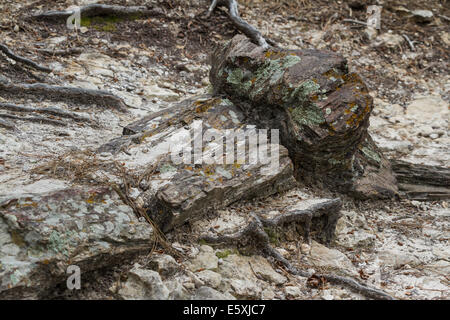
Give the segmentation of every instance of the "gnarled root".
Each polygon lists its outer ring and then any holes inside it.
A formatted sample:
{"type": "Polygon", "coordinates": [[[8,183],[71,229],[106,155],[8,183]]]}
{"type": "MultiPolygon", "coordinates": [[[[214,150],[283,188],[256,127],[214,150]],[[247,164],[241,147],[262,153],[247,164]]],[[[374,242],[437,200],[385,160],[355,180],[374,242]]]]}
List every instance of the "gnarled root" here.
{"type": "Polygon", "coordinates": [[[222,5],[227,7],[229,11],[229,15],[231,20],[235,26],[256,44],[257,44],[265,49],[269,47],[269,45],[265,39],[261,34],[261,32],[254,27],[249,24],[239,16],[238,4],[236,0],[213,0],[211,5],[208,10],[207,15],[208,18],[217,6],[221,6],[222,5]]]}
{"type": "Polygon", "coordinates": [[[6,45],[2,44],[0,44],[0,51],[1,51],[8,57],[16,61],[29,66],[40,71],[49,72],[47,73],[52,72],[52,69],[48,68],[49,67],[42,66],[31,60],[17,55],[12,52],[6,45]]]}
{"type": "MultiPolygon", "coordinates": [[[[353,279],[331,274],[316,274],[312,275],[308,272],[297,269],[274,248],[270,245],[270,241],[269,237],[264,229],[264,223],[259,217],[252,213],[250,222],[244,230],[229,235],[209,236],[203,236],[199,238],[209,243],[224,243],[234,245],[249,244],[258,249],[264,256],[273,258],[277,262],[283,265],[286,270],[292,274],[304,277],[312,277],[312,276],[324,279],[329,282],[332,283],[345,286],[369,298],[374,299],[393,300],[394,298],[382,291],[359,283],[353,279]]],[[[273,221],[270,223],[280,223],[281,219],[277,222],[273,221]]]]}
{"type": "Polygon", "coordinates": [[[37,97],[43,98],[52,101],[64,101],[70,103],[88,104],[99,105],[105,107],[112,108],[123,112],[127,112],[127,108],[122,99],[107,91],[87,89],[72,87],[58,86],[41,83],[28,84],[22,83],[18,84],[6,83],[0,83],[0,96],[7,97],[27,96],[34,100],[37,97]]]}

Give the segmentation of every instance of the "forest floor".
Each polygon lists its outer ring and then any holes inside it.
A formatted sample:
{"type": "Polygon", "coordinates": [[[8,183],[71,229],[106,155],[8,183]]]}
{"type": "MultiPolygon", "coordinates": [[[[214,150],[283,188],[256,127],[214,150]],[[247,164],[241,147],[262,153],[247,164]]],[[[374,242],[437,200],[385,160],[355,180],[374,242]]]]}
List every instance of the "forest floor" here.
{"type": "MultiPolygon", "coordinates": [[[[210,91],[208,55],[217,44],[232,38],[238,32],[228,18],[227,11],[219,8],[207,19],[208,1],[115,0],[107,1],[69,0],[47,1],[21,1],[5,0],[0,5],[0,40],[16,53],[53,69],[52,73],[46,74],[22,67],[0,54],[0,78],[22,83],[42,82],[93,89],[105,89],[124,99],[127,105],[132,105],[131,113],[119,115],[110,110],[77,110],[84,114],[95,113],[100,122],[109,124],[107,129],[60,128],[17,120],[15,124],[22,130],[19,135],[0,128],[0,194],[21,190],[44,177],[33,173],[32,169],[44,160],[51,159],[81,145],[87,150],[120,135],[124,126],[148,113],[165,109],[174,101],[210,91]],[[157,16],[144,19],[84,19],[78,32],[68,29],[65,24],[24,19],[41,11],[68,9],[72,5],[82,5],[94,2],[123,5],[149,5],[159,12],[157,16]],[[59,50],[72,49],[66,54],[54,54],[59,50]]],[[[350,70],[359,73],[365,80],[374,99],[374,107],[369,130],[377,143],[390,159],[398,159],[414,163],[450,167],[449,111],[450,91],[449,58],[450,30],[449,25],[450,9],[447,1],[383,1],[381,28],[376,35],[368,34],[364,25],[343,20],[348,19],[366,22],[366,1],[286,0],[258,1],[240,0],[240,11],[243,18],[261,30],[262,34],[284,48],[317,48],[341,53],[348,61],[350,70]],[[419,9],[433,11],[433,19],[426,23],[416,21],[407,11],[419,9]],[[413,49],[406,38],[413,42],[413,49]]],[[[344,204],[334,243],[328,248],[315,242],[310,247],[288,233],[272,243],[284,256],[303,269],[334,269],[381,289],[398,299],[450,299],[450,214],[448,200],[432,201],[399,200],[393,201],[358,201],[339,195],[344,204]]],[[[196,234],[205,226],[198,222],[167,235],[189,258],[178,263],[214,263],[209,273],[200,268],[204,280],[227,297],[250,299],[363,299],[360,295],[338,286],[328,284],[314,288],[308,285],[307,278],[289,275],[281,267],[269,267],[257,257],[248,257],[234,252],[232,248],[213,248],[186,240],[186,233],[196,234]],[[255,276],[252,264],[259,265],[266,278],[262,280],[255,276]],[[199,255],[208,261],[200,261],[199,255]]],[[[54,298],[123,298],[115,286],[133,265],[134,261],[128,265],[100,271],[92,277],[92,281],[78,293],[55,292],[54,298]]],[[[272,208],[312,197],[336,197],[334,193],[299,187],[287,193],[258,202],[236,204],[221,213],[228,214],[261,206],[272,208]]],[[[50,106],[19,96],[13,103],[39,106],[50,106]]],[[[179,282],[189,290],[186,280],[179,278],[179,282]]],[[[145,265],[147,257],[143,257],[138,262],[145,265]]],[[[1,96],[0,102],[12,102],[1,96]]]]}

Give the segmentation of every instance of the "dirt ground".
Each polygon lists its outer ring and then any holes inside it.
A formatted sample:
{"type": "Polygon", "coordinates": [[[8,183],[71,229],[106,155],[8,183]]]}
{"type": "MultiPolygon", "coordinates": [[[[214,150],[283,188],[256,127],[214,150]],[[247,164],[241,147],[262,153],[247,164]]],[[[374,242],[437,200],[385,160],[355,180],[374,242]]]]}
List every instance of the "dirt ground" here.
{"type": "MultiPolygon", "coordinates": [[[[402,117],[411,103],[419,98],[432,96],[448,106],[450,99],[449,55],[450,33],[449,21],[450,5],[446,0],[411,1],[403,0],[368,1],[348,0],[336,1],[316,0],[240,0],[240,9],[242,17],[260,29],[263,35],[281,47],[294,48],[317,48],[339,52],[348,59],[349,68],[364,78],[375,101],[372,132],[378,142],[395,140],[384,135],[387,130],[395,131],[402,122],[395,120],[391,110],[393,104],[400,110],[396,116],[402,117]],[[371,39],[361,24],[343,21],[347,19],[365,22],[367,5],[380,4],[383,8],[379,38],[371,39]],[[406,10],[432,10],[434,17],[430,23],[416,22],[406,10]],[[406,39],[413,41],[414,51],[406,39]]],[[[230,21],[226,9],[219,8],[209,19],[205,16],[209,1],[171,0],[167,1],[123,0],[98,1],[102,3],[124,5],[146,5],[159,11],[157,16],[144,19],[102,19],[82,22],[83,29],[76,33],[67,29],[64,24],[30,20],[31,15],[41,11],[64,10],[73,5],[80,5],[89,1],[56,0],[18,1],[6,0],[0,4],[0,32],[2,39],[14,52],[44,65],[51,63],[69,65],[75,54],[58,56],[42,52],[51,43],[54,50],[80,49],[84,52],[94,52],[118,61],[126,62],[130,71],[146,69],[159,87],[173,91],[182,98],[209,90],[208,71],[208,56],[217,44],[232,38],[238,32],[230,21]]],[[[373,266],[377,247],[417,250],[427,245],[445,252],[448,247],[448,203],[444,201],[422,202],[406,200],[387,202],[358,202],[344,197],[344,210],[360,212],[365,218],[365,227],[376,235],[375,246],[353,250],[341,245],[335,245],[359,268],[362,280],[373,266]],[[439,231],[426,233],[431,228],[439,231]]],[[[407,263],[384,271],[383,288],[403,299],[448,299],[449,274],[427,273],[427,266],[440,260],[433,260],[427,256],[422,263],[408,270],[407,263]],[[429,281],[417,289],[412,279],[423,279],[429,281]],[[432,278],[445,288],[440,288],[428,278],[432,278]]],[[[410,141],[412,146],[409,150],[386,149],[392,159],[410,156],[411,149],[422,147],[427,150],[420,155],[421,162],[448,166],[448,119],[441,119],[445,124],[407,122],[401,129],[405,131],[405,142],[412,135],[420,137],[410,141]],[[445,132],[432,141],[423,135],[426,125],[445,132]]],[[[76,72],[63,70],[44,75],[11,63],[0,53],[0,77],[5,77],[15,82],[44,82],[57,84],[81,81],[76,72]]],[[[107,290],[133,266],[129,265],[93,274],[88,290],[68,297],[67,293],[55,291],[53,298],[116,298],[107,290]]],[[[114,77],[98,86],[120,88],[132,95],[141,96],[139,86],[132,81],[114,77]]],[[[299,298],[321,298],[317,291],[306,290],[305,296],[299,298]]],[[[171,240],[181,242],[184,233],[174,233],[171,240]]],[[[309,190],[316,195],[335,196],[316,190],[309,190]]],[[[165,105],[164,101],[156,99],[149,103],[165,105]]],[[[279,245],[289,251],[290,242],[279,245]]],[[[357,231],[345,229],[345,234],[357,231]]],[[[187,227],[180,232],[190,232],[187,227]]],[[[447,253],[443,260],[449,262],[447,253]]],[[[121,119],[125,123],[132,119],[121,119]]],[[[270,201],[280,200],[276,197],[270,201]]]]}

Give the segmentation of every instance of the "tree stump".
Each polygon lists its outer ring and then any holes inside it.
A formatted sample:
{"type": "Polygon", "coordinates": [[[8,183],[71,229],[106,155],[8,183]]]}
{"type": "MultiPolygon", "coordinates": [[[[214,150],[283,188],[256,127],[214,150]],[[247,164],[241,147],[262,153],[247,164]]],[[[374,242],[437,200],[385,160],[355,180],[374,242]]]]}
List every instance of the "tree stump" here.
{"type": "Polygon", "coordinates": [[[215,93],[225,95],[241,109],[259,128],[280,129],[280,143],[287,148],[295,167],[296,178],[307,183],[318,183],[352,195],[358,198],[390,198],[397,194],[396,181],[388,161],[379,150],[367,132],[369,117],[373,107],[372,99],[365,84],[357,74],[349,73],[346,61],[341,55],[331,52],[315,50],[303,50],[265,49],[254,44],[244,36],[237,35],[225,45],[215,50],[212,57],[212,66],[210,77],[215,93]]]}

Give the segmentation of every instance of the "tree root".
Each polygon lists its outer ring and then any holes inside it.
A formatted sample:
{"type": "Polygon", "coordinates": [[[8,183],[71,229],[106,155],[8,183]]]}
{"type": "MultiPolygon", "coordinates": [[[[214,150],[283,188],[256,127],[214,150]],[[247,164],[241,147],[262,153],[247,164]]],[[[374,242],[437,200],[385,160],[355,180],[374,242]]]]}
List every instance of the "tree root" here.
{"type": "Polygon", "coordinates": [[[280,226],[287,223],[296,223],[300,222],[304,224],[304,237],[307,242],[310,243],[310,231],[313,217],[326,216],[327,221],[324,229],[327,243],[330,243],[333,237],[335,230],[337,221],[339,217],[339,211],[342,206],[342,201],[338,198],[327,201],[319,203],[311,206],[307,209],[296,209],[295,207],[287,210],[284,214],[278,215],[274,218],[268,219],[260,215],[260,220],[265,227],[273,227],[280,226]]]}
{"type": "MultiPolygon", "coordinates": [[[[319,277],[331,283],[345,286],[360,294],[372,299],[393,300],[394,298],[382,291],[359,283],[353,279],[331,274],[315,274],[313,275],[305,271],[300,270],[295,267],[274,248],[270,245],[270,241],[269,237],[264,229],[264,223],[259,217],[254,214],[251,214],[251,222],[241,231],[230,235],[208,236],[201,236],[200,239],[210,243],[224,243],[237,246],[240,245],[251,245],[261,251],[264,256],[273,258],[277,262],[283,265],[286,270],[292,274],[310,278],[311,277],[319,277]]],[[[297,215],[298,219],[304,219],[305,215],[297,215]]],[[[279,223],[282,223],[280,218],[279,223]]]]}
{"type": "Polygon", "coordinates": [[[45,123],[58,126],[67,126],[67,123],[62,121],[48,118],[37,115],[35,116],[26,117],[22,117],[14,115],[2,113],[0,113],[0,118],[14,119],[17,120],[32,122],[39,123],[45,123]]]}
{"type": "Polygon", "coordinates": [[[26,96],[36,100],[36,97],[41,97],[53,101],[64,101],[68,103],[94,104],[109,108],[110,107],[122,112],[127,112],[127,108],[122,99],[107,91],[99,90],[86,89],[74,87],[69,87],[49,85],[44,83],[24,84],[25,83],[15,84],[10,84],[0,83],[0,96],[12,97],[17,96],[23,97],[26,96]]]}
{"type": "Polygon", "coordinates": [[[244,20],[240,17],[238,9],[238,4],[236,0],[213,0],[209,8],[207,13],[207,17],[209,17],[217,6],[226,6],[229,11],[230,18],[234,25],[250,39],[256,44],[266,49],[270,46],[261,34],[259,30],[249,24],[244,20]]]}
{"type": "MultiPolygon", "coordinates": [[[[18,105],[6,103],[0,103],[0,109],[16,112],[25,113],[33,113],[46,114],[55,116],[74,120],[76,122],[81,122],[86,123],[92,126],[97,126],[92,120],[86,117],[81,116],[74,112],[67,111],[54,107],[40,108],[36,108],[18,105]]],[[[21,120],[25,120],[29,118],[21,118],[21,120]]]]}
{"type": "MultiPolygon", "coordinates": [[[[149,9],[145,6],[121,6],[117,5],[97,4],[90,4],[85,6],[80,7],[80,13],[82,17],[107,16],[127,17],[128,16],[136,17],[137,16],[141,17],[158,16],[163,14],[162,10],[156,9],[149,9]]],[[[64,11],[50,11],[33,15],[28,19],[36,20],[59,21],[65,20],[73,14],[74,14],[74,10],[68,10],[64,11]]]]}
{"type": "Polygon", "coordinates": [[[67,49],[56,50],[48,49],[36,49],[36,51],[49,55],[54,56],[65,56],[73,54],[78,54],[83,52],[84,51],[80,48],[69,48],[67,49]]]}
{"type": "Polygon", "coordinates": [[[12,52],[6,45],[2,44],[0,44],[0,51],[2,51],[5,55],[14,60],[21,63],[32,67],[40,71],[49,72],[47,73],[52,72],[52,69],[40,65],[26,58],[17,55],[12,52]]]}

